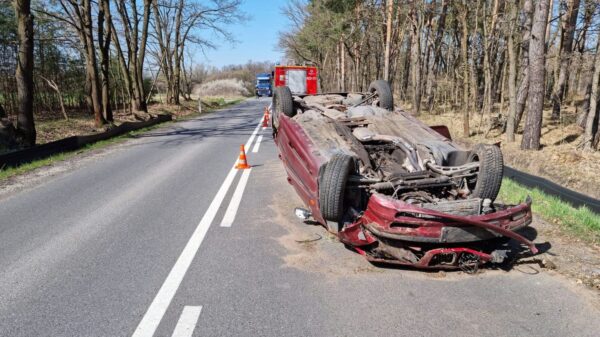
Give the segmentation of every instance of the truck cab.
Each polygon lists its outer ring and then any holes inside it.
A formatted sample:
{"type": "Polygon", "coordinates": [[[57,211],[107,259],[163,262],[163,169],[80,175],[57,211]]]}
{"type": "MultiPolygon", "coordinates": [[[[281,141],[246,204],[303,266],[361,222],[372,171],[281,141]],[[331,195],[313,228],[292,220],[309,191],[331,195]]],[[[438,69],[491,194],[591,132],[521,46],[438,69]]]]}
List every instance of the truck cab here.
{"type": "Polygon", "coordinates": [[[262,96],[266,96],[271,97],[272,95],[272,75],[269,73],[260,73],[256,75],[256,79],[255,92],[257,98],[262,96]]]}

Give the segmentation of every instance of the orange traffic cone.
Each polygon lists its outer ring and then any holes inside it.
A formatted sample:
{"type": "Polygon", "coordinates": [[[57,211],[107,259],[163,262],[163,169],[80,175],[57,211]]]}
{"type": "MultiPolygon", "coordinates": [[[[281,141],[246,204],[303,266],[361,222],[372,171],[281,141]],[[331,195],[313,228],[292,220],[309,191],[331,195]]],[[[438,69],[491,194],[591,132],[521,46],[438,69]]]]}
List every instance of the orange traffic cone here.
{"type": "Polygon", "coordinates": [[[266,109],[265,112],[263,119],[262,126],[264,128],[268,127],[268,114],[266,109]]]}
{"type": "Polygon", "coordinates": [[[241,145],[240,148],[240,153],[238,161],[235,167],[237,169],[248,169],[252,167],[247,163],[247,162],[244,145],[241,145]]]}

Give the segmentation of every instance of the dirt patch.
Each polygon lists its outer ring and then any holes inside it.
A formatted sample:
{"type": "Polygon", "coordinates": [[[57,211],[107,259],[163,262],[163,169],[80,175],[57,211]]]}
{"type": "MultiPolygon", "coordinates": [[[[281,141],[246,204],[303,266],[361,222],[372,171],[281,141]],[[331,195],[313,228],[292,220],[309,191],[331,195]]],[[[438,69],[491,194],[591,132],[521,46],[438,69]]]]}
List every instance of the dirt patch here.
{"type": "Polygon", "coordinates": [[[557,225],[547,222],[538,217],[534,217],[534,222],[538,235],[535,241],[539,243],[544,242],[550,242],[551,248],[546,252],[533,257],[522,259],[512,269],[523,272],[529,272],[542,271],[561,274],[569,278],[576,284],[581,284],[596,290],[600,290],[600,247],[586,242],[561,230],[557,225]]]}
{"type": "Polygon", "coordinates": [[[458,142],[468,146],[478,143],[493,143],[502,142],[502,147],[505,163],[510,166],[537,176],[541,176],[561,185],[596,198],[600,198],[600,174],[600,152],[586,152],[577,150],[577,146],[581,141],[582,130],[573,123],[576,118],[576,111],[567,109],[562,112],[561,121],[550,121],[551,110],[544,111],[544,118],[541,141],[543,148],[539,151],[523,151],[519,149],[522,136],[522,129],[518,130],[515,143],[508,143],[500,127],[494,128],[488,132],[491,123],[489,118],[480,118],[478,114],[473,118],[471,128],[473,135],[467,138],[462,136],[462,118],[459,113],[449,112],[434,115],[425,113],[419,118],[429,125],[446,125],[450,130],[452,137],[458,142]]]}
{"type": "MultiPolygon", "coordinates": [[[[290,193],[278,193],[273,196],[273,201],[270,207],[274,215],[274,222],[283,228],[287,233],[282,236],[275,238],[280,245],[286,249],[287,253],[283,258],[285,268],[293,268],[312,273],[319,273],[325,275],[329,278],[345,277],[369,273],[383,272],[384,271],[370,264],[359,255],[344,248],[335,235],[328,232],[321,225],[314,223],[304,223],[299,219],[290,218],[291,211],[300,204],[299,200],[290,197],[290,193]]],[[[273,177],[273,179],[286,179],[281,177],[273,177]]]]}
{"type": "Polygon", "coordinates": [[[386,270],[375,267],[358,254],[345,248],[336,236],[326,231],[324,227],[315,222],[305,222],[293,216],[293,209],[303,204],[291,186],[287,184],[285,172],[278,159],[265,162],[263,171],[270,179],[278,184],[269,207],[273,216],[273,221],[284,230],[285,234],[273,238],[286,250],[286,254],[282,256],[284,268],[292,268],[307,272],[323,274],[329,281],[341,277],[357,276],[372,273],[381,273],[386,270]]]}

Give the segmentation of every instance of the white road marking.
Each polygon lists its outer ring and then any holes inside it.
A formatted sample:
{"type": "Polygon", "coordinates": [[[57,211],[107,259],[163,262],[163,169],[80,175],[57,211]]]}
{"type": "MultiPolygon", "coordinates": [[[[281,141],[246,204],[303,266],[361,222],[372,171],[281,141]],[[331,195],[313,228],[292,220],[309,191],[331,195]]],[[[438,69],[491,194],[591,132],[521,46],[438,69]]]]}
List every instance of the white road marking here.
{"type": "MultiPolygon", "coordinates": [[[[132,337],[152,337],[164,315],[195,256],[231,185],[238,171],[235,167],[236,161],[230,170],[224,181],[192,235],[183,250],[164,282],[133,334],[132,337]]],[[[261,124],[259,123],[245,146],[250,146],[261,124]]]]}
{"type": "Polygon", "coordinates": [[[253,153],[257,153],[259,149],[261,142],[263,138],[263,135],[259,135],[255,144],[252,151],[253,153]]]}
{"type": "Polygon", "coordinates": [[[172,337],[191,337],[193,333],[195,328],[201,312],[202,306],[185,306],[175,328],[173,332],[172,337]]]}
{"type": "Polygon", "coordinates": [[[222,227],[231,227],[232,225],[240,205],[243,194],[248,181],[248,179],[252,169],[245,169],[235,190],[229,205],[224,216],[220,225],[222,227]]]}
{"type": "Polygon", "coordinates": [[[259,123],[255,129],[254,130],[247,142],[246,141],[245,148],[248,149],[251,145],[262,124],[262,123],[260,120],[259,123]]]}

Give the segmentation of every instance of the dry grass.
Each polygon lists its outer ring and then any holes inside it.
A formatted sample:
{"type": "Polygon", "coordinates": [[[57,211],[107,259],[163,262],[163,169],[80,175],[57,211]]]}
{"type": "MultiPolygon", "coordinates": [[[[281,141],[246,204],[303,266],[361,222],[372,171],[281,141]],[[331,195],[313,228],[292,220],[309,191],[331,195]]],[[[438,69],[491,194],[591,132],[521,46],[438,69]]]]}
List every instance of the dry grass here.
{"type": "Polygon", "coordinates": [[[600,152],[591,153],[578,150],[577,146],[581,140],[582,130],[575,124],[576,112],[572,109],[566,109],[560,121],[550,121],[550,110],[545,110],[541,142],[543,148],[539,151],[523,151],[519,148],[522,136],[522,129],[519,130],[514,143],[507,142],[499,127],[488,132],[490,121],[486,118],[481,118],[479,114],[472,116],[471,123],[471,136],[467,138],[462,136],[462,117],[459,113],[448,111],[433,115],[425,112],[419,118],[429,125],[443,124],[448,126],[454,139],[466,145],[478,143],[491,143],[502,142],[502,148],[506,164],[517,169],[546,178],[564,186],[599,199],[600,196],[600,152]]]}
{"type": "MultiPolygon", "coordinates": [[[[84,116],[72,117],[68,120],[61,119],[62,116],[55,115],[55,120],[46,115],[44,119],[40,118],[36,125],[39,140],[41,141],[37,144],[42,144],[41,139],[45,143],[51,141],[57,140],[74,135],[83,135],[102,131],[102,129],[95,128],[92,115],[84,116]]],[[[81,153],[95,149],[99,149],[115,143],[123,141],[133,136],[164,125],[167,123],[162,123],[138,130],[116,137],[90,144],[83,148],[75,151],[60,153],[44,159],[38,160],[16,167],[0,168],[0,181],[61,161],[74,157],[81,153]]],[[[149,107],[149,113],[154,114],[158,114],[167,113],[172,115],[175,120],[191,118],[198,115],[197,107],[198,101],[182,102],[181,106],[175,106],[163,104],[154,104],[149,107]]],[[[208,113],[220,108],[240,102],[242,98],[237,98],[228,99],[218,98],[202,99],[203,113],[208,113]]],[[[120,124],[121,122],[136,120],[127,111],[115,111],[114,115],[116,124],[120,124]]]]}
{"type": "MultiPolygon", "coordinates": [[[[106,131],[106,127],[96,127],[94,121],[93,115],[88,112],[82,111],[68,111],[69,120],[65,120],[60,113],[46,113],[36,118],[37,144],[43,144],[72,136],[93,134],[106,131]]],[[[158,103],[150,105],[148,110],[150,114],[171,114],[174,120],[185,118],[198,113],[198,100],[192,100],[188,101],[182,100],[180,106],[158,103]]],[[[226,99],[221,97],[202,97],[202,113],[209,112],[215,109],[241,101],[242,97],[239,96],[226,99]]],[[[133,115],[126,109],[113,110],[114,121],[114,125],[119,125],[125,122],[132,121],[136,121],[133,115]]]]}
{"type": "Polygon", "coordinates": [[[194,88],[193,93],[202,97],[218,95],[223,96],[250,96],[251,94],[247,88],[249,84],[239,79],[220,79],[201,84],[201,85],[194,88]]]}

